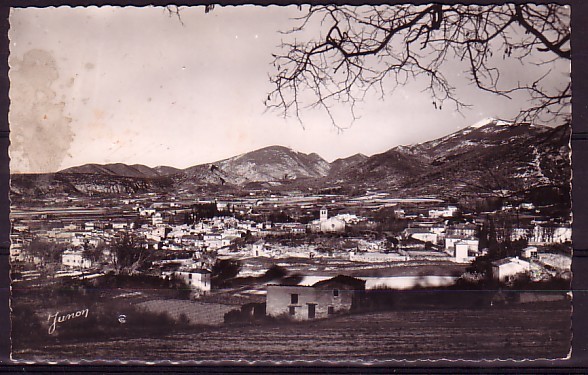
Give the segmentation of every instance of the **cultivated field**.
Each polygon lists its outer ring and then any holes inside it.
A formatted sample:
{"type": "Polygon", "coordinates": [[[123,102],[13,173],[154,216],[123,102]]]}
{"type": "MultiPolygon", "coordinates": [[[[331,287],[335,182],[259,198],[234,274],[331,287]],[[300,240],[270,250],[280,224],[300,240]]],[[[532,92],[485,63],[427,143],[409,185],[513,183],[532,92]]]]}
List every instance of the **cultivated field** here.
{"type": "Polygon", "coordinates": [[[571,339],[571,304],[566,302],[486,307],[482,309],[428,309],[395,311],[358,315],[343,316],[335,319],[283,325],[241,326],[225,326],[155,338],[141,338],[92,342],[63,343],[39,349],[27,349],[14,353],[14,358],[20,360],[73,360],[90,359],[155,361],[159,360],[216,362],[225,360],[270,361],[328,361],[345,362],[434,359],[466,359],[470,360],[493,359],[558,359],[568,356],[571,339]]]}
{"type": "Polygon", "coordinates": [[[168,313],[172,319],[179,319],[183,314],[189,322],[194,325],[219,325],[223,323],[224,319],[224,314],[236,307],[234,306],[226,305],[215,303],[202,303],[194,301],[180,300],[151,300],[136,304],[137,307],[156,313],[168,313]]]}

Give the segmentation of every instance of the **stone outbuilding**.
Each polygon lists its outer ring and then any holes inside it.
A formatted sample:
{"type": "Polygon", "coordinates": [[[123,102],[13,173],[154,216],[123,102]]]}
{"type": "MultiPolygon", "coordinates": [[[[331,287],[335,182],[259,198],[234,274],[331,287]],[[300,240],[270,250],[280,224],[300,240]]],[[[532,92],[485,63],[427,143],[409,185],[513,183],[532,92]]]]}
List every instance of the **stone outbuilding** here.
{"type": "Polygon", "coordinates": [[[266,314],[273,317],[286,317],[296,320],[306,320],[331,317],[335,314],[349,312],[359,307],[365,290],[365,281],[350,276],[341,275],[318,282],[311,286],[289,285],[267,285],[267,299],[266,314]]]}

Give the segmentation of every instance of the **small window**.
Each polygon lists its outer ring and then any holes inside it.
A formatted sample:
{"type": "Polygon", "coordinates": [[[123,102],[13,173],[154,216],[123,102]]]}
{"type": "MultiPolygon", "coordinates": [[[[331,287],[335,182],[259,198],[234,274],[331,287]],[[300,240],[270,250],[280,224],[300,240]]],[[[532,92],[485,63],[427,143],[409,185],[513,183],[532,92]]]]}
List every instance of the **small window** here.
{"type": "Polygon", "coordinates": [[[338,289],[334,289],[333,291],[333,295],[334,297],[338,297],[339,295],[339,291],[338,289]]]}
{"type": "Polygon", "coordinates": [[[291,294],[291,304],[298,304],[298,299],[299,295],[297,294],[291,294]]]}
{"type": "Polygon", "coordinates": [[[189,277],[187,278],[192,279],[192,274],[188,274],[189,277]]]}
{"type": "Polygon", "coordinates": [[[334,308],[333,306],[329,306],[328,309],[328,313],[329,315],[334,314],[334,308]]]}
{"type": "Polygon", "coordinates": [[[289,309],[289,314],[290,316],[294,316],[295,314],[295,308],[294,306],[290,306],[289,309]]]}

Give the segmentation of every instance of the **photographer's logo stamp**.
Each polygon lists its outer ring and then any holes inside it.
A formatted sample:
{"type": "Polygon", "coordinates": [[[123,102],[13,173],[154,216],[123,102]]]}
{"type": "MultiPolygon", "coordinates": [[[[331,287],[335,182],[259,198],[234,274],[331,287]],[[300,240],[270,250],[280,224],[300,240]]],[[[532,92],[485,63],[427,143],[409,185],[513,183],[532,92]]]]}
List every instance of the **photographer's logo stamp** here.
{"type": "Polygon", "coordinates": [[[72,319],[83,318],[88,318],[89,309],[85,309],[74,312],[62,315],[58,312],[49,315],[48,319],[51,323],[48,330],[48,334],[53,334],[57,328],[57,324],[65,322],[72,319]]]}

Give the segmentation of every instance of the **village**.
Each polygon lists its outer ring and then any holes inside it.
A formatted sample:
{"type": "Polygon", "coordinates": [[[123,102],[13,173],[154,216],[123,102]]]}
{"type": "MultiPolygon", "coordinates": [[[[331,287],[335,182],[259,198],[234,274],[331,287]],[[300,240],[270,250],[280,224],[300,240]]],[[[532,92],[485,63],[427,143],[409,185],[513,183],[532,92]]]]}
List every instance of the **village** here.
{"type": "MultiPolygon", "coordinates": [[[[13,283],[35,282],[44,278],[68,278],[89,280],[113,272],[181,280],[189,290],[191,302],[225,299],[241,303],[265,303],[262,313],[275,317],[282,316],[297,320],[324,318],[333,314],[352,311],[362,298],[356,294],[377,288],[402,289],[452,286],[460,279],[475,280],[485,276],[505,285],[525,275],[532,281],[547,280],[554,277],[569,279],[571,262],[570,250],[571,228],[564,220],[545,219],[541,208],[527,202],[509,203],[492,212],[474,212],[435,198],[394,198],[384,192],[368,192],[365,196],[277,194],[255,192],[239,197],[179,199],[151,194],[114,201],[107,198],[84,199],[67,197],[46,201],[44,205],[20,210],[13,208],[13,218],[11,258],[13,283]],[[488,238],[517,245],[499,257],[491,258],[491,275],[480,275],[470,269],[476,260],[488,258],[489,246],[488,238]],[[135,246],[141,248],[140,254],[123,264],[120,243],[123,238],[132,238],[135,246]],[[231,274],[221,275],[227,265],[237,265],[231,274]]],[[[143,300],[144,306],[162,310],[161,304],[143,300]]],[[[189,311],[191,305],[182,302],[183,310],[189,311]]]]}

